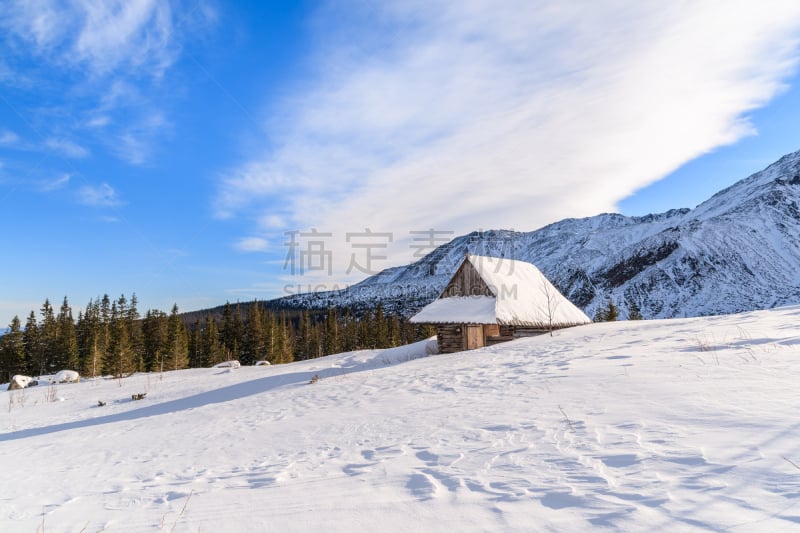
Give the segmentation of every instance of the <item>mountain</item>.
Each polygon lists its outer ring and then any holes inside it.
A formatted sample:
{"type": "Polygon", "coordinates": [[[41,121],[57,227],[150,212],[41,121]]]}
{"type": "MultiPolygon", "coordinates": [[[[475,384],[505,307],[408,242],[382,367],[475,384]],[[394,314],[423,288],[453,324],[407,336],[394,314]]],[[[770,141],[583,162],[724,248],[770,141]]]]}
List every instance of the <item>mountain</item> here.
{"type": "Polygon", "coordinates": [[[660,318],[722,314],[800,303],[800,152],[795,152],[711,197],[694,209],[677,209],[641,217],[606,214],[580,219],[567,219],[531,232],[495,231],[477,232],[456,238],[413,264],[388,269],[345,290],[285,297],[274,301],[277,306],[317,308],[332,306],[359,309],[382,304],[385,310],[409,315],[436,298],[466,253],[515,258],[535,263],[571,301],[591,315],[610,298],[624,309],[635,303],[645,318],[660,318]]]}

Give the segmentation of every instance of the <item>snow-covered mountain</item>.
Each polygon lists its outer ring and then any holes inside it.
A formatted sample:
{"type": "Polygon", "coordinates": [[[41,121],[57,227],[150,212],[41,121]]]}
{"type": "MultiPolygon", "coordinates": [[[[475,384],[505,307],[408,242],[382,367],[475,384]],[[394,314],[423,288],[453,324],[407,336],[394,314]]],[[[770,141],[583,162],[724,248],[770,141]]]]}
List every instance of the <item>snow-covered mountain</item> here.
{"type": "Polygon", "coordinates": [[[768,308],[800,301],[800,152],[795,152],[715,195],[694,209],[674,209],[665,213],[636,217],[608,213],[582,219],[567,219],[531,232],[495,231],[477,232],[456,238],[411,265],[388,269],[345,290],[287,297],[276,301],[281,306],[318,308],[330,306],[365,308],[381,303],[386,309],[408,315],[436,298],[466,253],[510,257],[535,263],[572,301],[591,315],[611,297],[624,311],[635,303],[646,319],[717,314],[768,308]]]}

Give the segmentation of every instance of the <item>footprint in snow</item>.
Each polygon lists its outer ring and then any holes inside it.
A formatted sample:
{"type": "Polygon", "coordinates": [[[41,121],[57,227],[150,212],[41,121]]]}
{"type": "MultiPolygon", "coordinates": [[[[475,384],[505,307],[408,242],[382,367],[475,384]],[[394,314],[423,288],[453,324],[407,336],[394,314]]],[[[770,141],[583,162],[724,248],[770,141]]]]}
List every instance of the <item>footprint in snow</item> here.
{"type": "Polygon", "coordinates": [[[418,500],[426,500],[434,498],[437,495],[438,489],[437,485],[432,478],[425,474],[416,473],[410,476],[408,481],[406,487],[418,500]]]}

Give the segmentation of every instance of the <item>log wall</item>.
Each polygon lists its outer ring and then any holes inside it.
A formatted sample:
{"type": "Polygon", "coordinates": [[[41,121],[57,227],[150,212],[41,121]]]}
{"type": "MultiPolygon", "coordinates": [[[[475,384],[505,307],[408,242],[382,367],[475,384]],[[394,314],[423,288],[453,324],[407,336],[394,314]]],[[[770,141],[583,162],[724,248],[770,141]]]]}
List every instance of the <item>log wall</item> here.
{"type": "Polygon", "coordinates": [[[439,349],[439,353],[453,353],[465,350],[463,327],[459,324],[443,324],[441,325],[437,325],[437,336],[439,349]]]}
{"type": "Polygon", "coordinates": [[[546,329],[499,325],[439,324],[437,328],[437,337],[439,349],[439,353],[453,353],[485,346],[489,346],[519,338],[546,334],[550,331],[546,329]],[[468,339],[468,331],[470,327],[473,336],[468,339]],[[480,335],[481,339],[475,338],[476,333],[480,335]],[[475,328],[483,328],[476,331],[475,328]]]}
{"type": "Polygon", "coordinates": [[[490,296],[494,296],[493,292],[486,284],[469,261],[465,260],[448,284],[441,297],[470,296],[476,296],[481,295],[490,296]]]}

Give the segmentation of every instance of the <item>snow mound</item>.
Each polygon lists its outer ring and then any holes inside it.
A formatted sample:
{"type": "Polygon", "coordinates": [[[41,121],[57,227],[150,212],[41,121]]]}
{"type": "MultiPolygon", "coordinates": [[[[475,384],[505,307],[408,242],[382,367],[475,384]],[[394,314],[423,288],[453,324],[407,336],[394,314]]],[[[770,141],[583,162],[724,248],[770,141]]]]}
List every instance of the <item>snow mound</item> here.
{"type": "Polygon", "coordinates": [[[62,370],[55,374],[55,375],[51,380],[56,383],[75,382],[79,382],[80,378],[78,372],[71,370],[62,370]]]}
{"type": "Polygon", "coordinates": [[[225,361],[214,365],[213,368],[232,368],[230,369],[240,368],[241,366],[240,362],[237,360],[233,360],[229,361],[225,361]]]}

